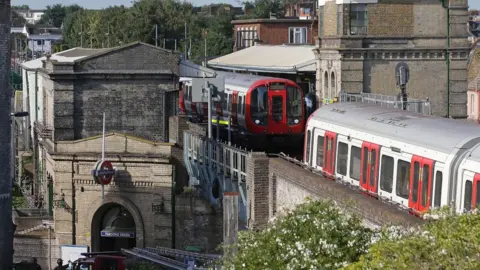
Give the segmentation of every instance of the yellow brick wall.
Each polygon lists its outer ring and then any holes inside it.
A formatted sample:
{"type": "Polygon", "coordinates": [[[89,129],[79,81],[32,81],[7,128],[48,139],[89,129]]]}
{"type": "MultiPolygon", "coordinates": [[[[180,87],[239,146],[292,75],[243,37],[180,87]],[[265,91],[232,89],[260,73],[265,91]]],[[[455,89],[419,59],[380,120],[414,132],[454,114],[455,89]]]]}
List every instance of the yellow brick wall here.
{"type": "Polygon", "coordinates": [[[414,32],[414,19],[413,4],[405,3],[407,4],[395,3],[381,3],[368,5],[368,35],[373,36],[412,36],[414,32]]]}
{"type": "Polygon", "coordinates": [[[324,20],[323,18],[324,26],[324,36],[330,36],[337,35],[337,7],[338,7],[335,1],[328,1],[325,3],[324,10],[324,20]]]}

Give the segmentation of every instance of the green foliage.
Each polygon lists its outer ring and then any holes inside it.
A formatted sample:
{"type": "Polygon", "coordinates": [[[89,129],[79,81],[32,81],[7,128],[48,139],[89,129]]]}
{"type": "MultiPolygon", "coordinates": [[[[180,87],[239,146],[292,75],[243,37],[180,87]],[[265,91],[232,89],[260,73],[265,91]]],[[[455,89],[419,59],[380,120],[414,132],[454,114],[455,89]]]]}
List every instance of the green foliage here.
{"type": "Polygon", "coordinates": [[[12,14],[11,20],[12,26],[23,26],[26,22],[27,21],[14,10],[12,10],[11,16],[12,14]]]}
{"type": "Polygon", "coordinates": [[[393,227],[383,230],[378,241],[372,245],[368,253],[362,256],[359,261],[347,267],[347,269],[460,269],[480,269],[480,217],[477,212],[460,215],[451,214],[450,209],[442,209],[433,216],[440,216],[439,220],[429,221],[422,230],[418,228],[407,230],[393,227]]]}
{"type": "Polygon", "coordinates": [[[28,10],[30,9],[28,5],[15,5],[17,6],[12,6],[12,10],[28,10]]]}
{"type": "Polygon", "coordinates": [[[315,201],[302,204],[282,218],[278,219],[265,230],[254,232],[240,232],[238,245],[234,247],[237,251],[234,257],[226,258],[224,266],[228,269],[336,269],[356,261],[368,248],[372,234],[370,230],[362,226],[360,218],[346,214],[330,202],[315,201]]]}
{"type": "Polygon", "coordinates": [[[289,2],[294,0],[254,0],[252,1],[247,1],[243,2],[246,8],[247,9],[251,9],[252,11],[250,14],[245,16],[245,18],[269,18],[271,13],[273,13],[280,17],[284,16],[285,12],[285,8],[286,4],[291,3],[289,2]]]}
{"type": "Polygon", "coordinates": [[[174,40],[177,40],[177,51],[184,53],[186,47],[190,49],[190,38],[191,42],[190,59],[198,63],[204,60],[205,50],[205,38],[207,42],[207,55],[212,56],[224,55],[232,51],[234,43],[232,21],[234,17],[233,13],[224,11],[215,16],[210,16],[199,14],[194,14],[192,5],[175,0],[141,0],[135,2],[130,9],[123,6],[115,6],[100,10],[85,10],[79,9],[65,15],[63,22],[63,34],[64,44],[70,47],[81,46],[95,48],[118,46],[136,41],[141,41],[146,43],[155,44],[155,25],[158,25],[158,46],[174,50],[174,40]],[[187,40],[185,40],[185,22],[187,26],[187,40]]]}
{"type": "Polygon", "coordinates": [[[18,208],[23,208],[27,206],[27,202],[20,189],[16,184],[13,188],[12,193],[13,200],[12,203],[13,207],[17,209],[18,208]]]}
{"type": "Polygon", "coordinates": [[[67,15],[71,14],[83,8],[78,5],[76,5],[64,6],[60,4],[56,4],[52,6],[47,6],[47,8],[41,18],[37,23],[38,24],[51,24],[56,27],[61,27],[62,23],[67,15]]]}

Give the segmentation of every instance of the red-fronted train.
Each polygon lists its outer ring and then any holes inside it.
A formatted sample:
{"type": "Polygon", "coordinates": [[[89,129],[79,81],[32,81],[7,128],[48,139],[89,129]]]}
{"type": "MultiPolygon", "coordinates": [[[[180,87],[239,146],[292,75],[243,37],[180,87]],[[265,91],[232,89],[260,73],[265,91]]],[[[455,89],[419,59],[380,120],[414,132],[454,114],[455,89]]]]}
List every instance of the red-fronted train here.
{"type": "MultiPolygon", "coordinates": [[[[266,147],[269,142],[285,142],[293,145],[303,140],[307,112],[313,110],[305,107],[305,92],[294,82],[287,79],[254,75],[225,72],[217,72],[217,76],[225,77],[225,91],[219,94],[219,101],[212,103],[212,113],[213,135],[216,135],[217,124],[223,139],[228,129],[229,120],[231,119],[232,139],[235,141],[240,140],[246,140],[249,146],[257,149],[266,147]]],[[[208,102],[198,103],[192,102],[192,78],[181,78],[182,88],[180,95],[180,107],[183,113],[187,114],[192,122],[203,122],[208,120],[208,102]]]]}

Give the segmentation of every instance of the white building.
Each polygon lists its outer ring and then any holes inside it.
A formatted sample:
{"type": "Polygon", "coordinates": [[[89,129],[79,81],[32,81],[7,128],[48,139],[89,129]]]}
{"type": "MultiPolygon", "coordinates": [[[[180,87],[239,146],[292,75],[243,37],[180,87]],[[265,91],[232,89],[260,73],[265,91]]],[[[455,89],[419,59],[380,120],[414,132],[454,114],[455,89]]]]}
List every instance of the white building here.
{"type": "Polygon", "coordinates": [[[28,10],[15,10],[18,14],[26,20],[28,24],[33,24],[37,23],[45,12],[44,10],[37,10],[32,9],[28,10]]]}

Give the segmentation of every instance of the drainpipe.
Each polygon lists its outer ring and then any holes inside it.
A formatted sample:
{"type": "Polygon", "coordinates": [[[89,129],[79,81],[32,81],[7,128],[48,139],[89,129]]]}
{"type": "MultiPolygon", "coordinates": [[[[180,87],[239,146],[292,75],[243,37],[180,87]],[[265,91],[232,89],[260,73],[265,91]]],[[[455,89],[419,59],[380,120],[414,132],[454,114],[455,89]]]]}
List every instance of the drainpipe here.
{"type": "Polygon", "coordinates": [[[175,188],[176,190],[175,184],[176,186],[176,169],[175,165],[172,165],[172,193],[171,197],[172,197],[171,201],[172,213],[172,217],[171,215],[172,220],[171,224],[172,228],[172,241],[171,246],[172,244],[172,249],[175,249],[176,245],[175,244],[176,238],[175,240],[176,228],[176,203],[175,188]]]}
{"type": "Polygon", "coordinates": [[[38,70],[36,70],[35,73],[35,121],[38,121],[38,70]]]}
{"type": "Polygon", "coordinates": [[[447,118],[450,118],[450,17],[449,0],[440,0],[442,4],[443,7],[446,8],[447,26],[447,43],[446,54],[447,74],[447,118]]]}
{"type": "Polygon", "coordinates": [[[26,109],[29,113],[29,114],[26,119],[27,119],[26,130],[25,135],[26,147],[29,151],[30,147],[31,131],[31,122],[30,117],[31,113],[30,102],[29,79],[29,73],[27,69],[25,71],[25,77],[27,94],[26,99],[26,109]]]}

